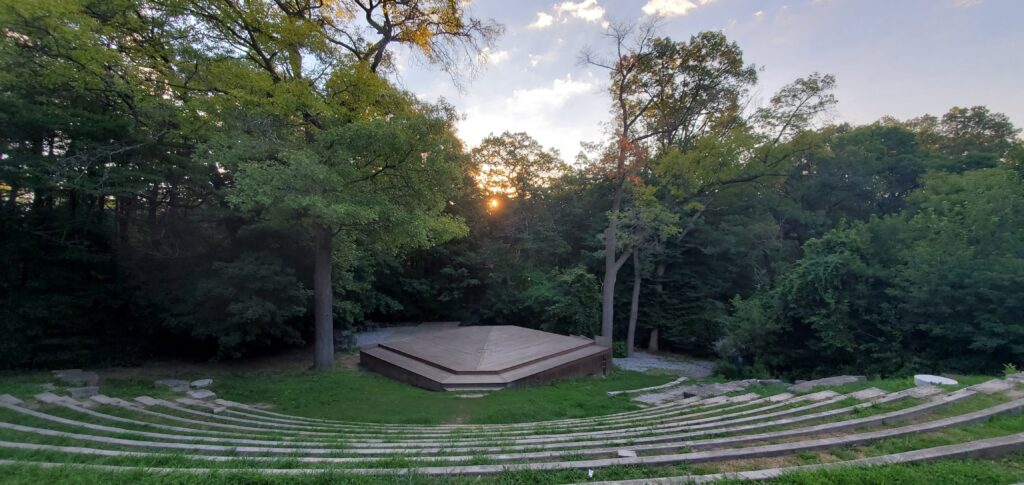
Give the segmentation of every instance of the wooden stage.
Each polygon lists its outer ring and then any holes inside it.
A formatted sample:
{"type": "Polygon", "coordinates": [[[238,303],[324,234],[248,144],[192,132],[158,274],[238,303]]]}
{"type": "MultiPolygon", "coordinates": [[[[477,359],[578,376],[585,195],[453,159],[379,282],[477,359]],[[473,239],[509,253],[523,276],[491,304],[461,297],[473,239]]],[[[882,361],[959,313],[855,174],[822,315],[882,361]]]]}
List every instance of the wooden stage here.
{"type": "Polygon", "coordinates": [[[554,379],[607,373],[611,364],[611,348],[596,344],[592,339],[575,336],[566,336],[515,326],[467,326],[425,331],[412,336],[388,341],[361,349],[359,362],[366,368],[394,379],[428,389],[440,391],[463,390],[492,390],[510,387],[521,387],[542,384],[554,379]]]}

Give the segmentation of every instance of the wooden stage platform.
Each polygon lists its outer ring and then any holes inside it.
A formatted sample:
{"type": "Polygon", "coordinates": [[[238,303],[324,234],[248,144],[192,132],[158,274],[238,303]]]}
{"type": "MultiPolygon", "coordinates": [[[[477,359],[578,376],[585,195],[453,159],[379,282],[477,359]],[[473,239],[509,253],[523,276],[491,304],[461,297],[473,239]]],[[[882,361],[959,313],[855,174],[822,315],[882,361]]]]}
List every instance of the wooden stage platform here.
{"type": "Polygon", "coordinates": [[[554,379],[608,373],[611,365],[611,348],[596,344],[592,339],[574,336],[566,336],[515,326],[467,326],[421,332],[412,336],[384,342],[361,349],[359,362],[366,368],[394,379],[428,389],[440,391],[463,390],[492,390],[510,387],[521,387],[542,384],[554,379]]]}

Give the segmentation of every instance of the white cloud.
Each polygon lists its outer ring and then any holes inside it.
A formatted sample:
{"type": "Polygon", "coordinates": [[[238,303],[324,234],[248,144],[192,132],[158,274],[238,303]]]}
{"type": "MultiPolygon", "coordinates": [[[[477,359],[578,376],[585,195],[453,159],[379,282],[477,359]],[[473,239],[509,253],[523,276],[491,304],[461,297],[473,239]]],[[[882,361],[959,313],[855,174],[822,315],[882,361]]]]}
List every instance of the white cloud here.
{"type": "Polygon", "coordinates": [[[704,5],[711,3],[716,0],[648,0],[646,4],[642,7],[643,12],[649,15],[658,15],[667,17],[685,15],[691,10],[704,5]]]}
{"type": "Polygon", "coordinates": [[[508,51],[502,50],[495,51],[488,47],[484,47],[478,55],[479,62],[489,64],[499,64],[509,58],[509,54],[508,51]]]}
{"type": "Polygon", "coordinates": [[[759,10],[753,14],[755,17],[759,19],[763,17],[764,16],[764,12],[763,10],[759,10]]]}
{"type": "Polygon", "coordinates": [[[557,3],[552,6],[553,14],[542,12],[537,12],[537,18],[535,22],[527,26],[531,29],[544,29],[554,24],[556,20],[560,23],[567,23],[571,18],[580,19],[592,23],[599,23],[602,27],[607,28],[609,23],[604,17],[605,13],[605,9],[598,4],[598,0],[581,0],[577,1],[567,0],[560,3],[557,3]]]}
{"type": "Polygon", "coordinates": [[[528,28],[535,29],[542,29],[548,27],[553,24],[554,18],[552,15],[542,12],[537,12],[537,20],[533,23],[528,25],[528,28]]]}
{"type": "Polygon", "coordinates": [[[578,2],[568,0],[556,5],[555,9],[561,19],[563,14],[582,19],[588,22],[604,22],[605,9],[599,5],[596,0],[582,0],[578,2]]]}
{"type": "Polygon", "coordinates": [[[982,0],[954,0],[954,4],[956,7],[965,8],[973,7],[982,3],[982,0]]]}
{"type": "Polygon", "coordinates": [[[506,100],[507,107],[510,111],[525,114],[539,114],[549,109],[561,107],[572,97],[592,91],[593,87],[591,83],[573,80],[570,74],[563,79],[555,79],[550,87],[546,87],[527,89],[520,89],[513,91],[512,96],[506,100]]]}
{"type": "Polygon", "coordinates": [[[599,120],[605,119],[609,105],[605,95],[598,88],[600,81],[591,71],[577,76],[567,75],[547,81],[542,84],[477,97],[461,110],[466,116],[457,124],[459,136],[470,146],[477,144],[490,133],[500,133],[507,130],[513,132],[524,131],[544,145],[559,149],[566,161],[572,161],[580,149],[579,141],[595,141],[600,139],[602,131],[599,120]]]}

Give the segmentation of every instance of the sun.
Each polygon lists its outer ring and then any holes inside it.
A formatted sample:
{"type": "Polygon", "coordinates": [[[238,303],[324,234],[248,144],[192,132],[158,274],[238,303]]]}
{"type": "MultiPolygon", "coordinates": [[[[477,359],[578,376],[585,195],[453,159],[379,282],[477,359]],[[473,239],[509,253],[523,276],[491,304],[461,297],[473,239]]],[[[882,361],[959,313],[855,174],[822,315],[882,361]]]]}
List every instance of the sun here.
{"type": "Polygon", "coordinates": [[[488,210],[493,211],[494,211],[500,208],[501,204],[500,200],[496,197],[492,197],[486,202],[488,210]]]}

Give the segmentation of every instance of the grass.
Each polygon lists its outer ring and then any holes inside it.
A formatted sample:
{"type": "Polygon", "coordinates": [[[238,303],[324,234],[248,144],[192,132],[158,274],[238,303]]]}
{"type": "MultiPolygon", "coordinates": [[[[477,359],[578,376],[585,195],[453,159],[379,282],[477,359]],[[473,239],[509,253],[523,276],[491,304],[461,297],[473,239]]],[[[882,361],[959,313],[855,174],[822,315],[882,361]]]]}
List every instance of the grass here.
{"type": "MultiPolygon", "coordinates": [[[[842,393],[848,393],[857,391],[868,388],[874,387],[887,392],[894,392],[911,388],[916,387],[913,377],[907,377],[876,379],[872,379],[855,382],[839,386],[827,387],[818,386],[811,390],[814,392],[827,389],[842,393]]],[[[955,376],[955,378],[958,382],[958,386],[944,386],[944,390],[953,390],[984,382],[993,379],[993,376],[973,375],[955,376]]]]}
{"type": "Polygon", "coordinates": [[[224,376],[215,384],[217,393],[223,398],[240,402],[265,402],[274,405],[275,411],[310,417],[350,421],[419,424],[464,423],[477,424],[517,423],[569,418],[583,418],[639,409],[627,396],[608,397],[605,392],[626,388],[659,385],[672,380],[672,376],[657,376],[628,371],[615,370],[605,379],[588,378],[564,381],[539,387],[505,390],[474,399],[462,399],[451,394],[422,390],[369,373],[343,369],[327,373],[304,372],[291,374],[270,374],[254,378],[250,376],[224,376]]]}
{"type": "MultiPolygon", "coordinates": [[[[3,467],[4,484],[25,485],[43,483],[58,483],[72,485],[125,484],[155,485],[231,485],[250,484],[273,485],[316,485],[339,484],[366,485],[405,484],[409,485],[444,484],[460,485],[465,484],[539,485],[604,480],[639,479],[670,475],[702,474],[708,471],[702,467],[618,467],[596,470],[593,478],[588,479],[586,471],[576,470],[545,472],[509,472],[487,477],[428,477],[414,474],[406,475],[363,476],[346,474],[340,471],[307,476],[266,476],[254,472],[214,473],[205,474],[128,472],[123,473],[67,468],[45,469],[28,466],[3,467]]],[[[954,460],[930,463],[889,465],[876,467],[829,469],[791,473],[775,479],[755,482],[723,481],[719,484],[826,485],[891,484],[908,485],[932,485],[941,477],[942,485],[966,485],[971,484],[1002,485],[1015,483],[1024,480],[1024,455],[1015,455],[994,461],[954,460]]]]}
{"type": "MultiPolygon", "coordinates": [[[[212,373],[215,391],[222,398],[241,402],[269,404],[276,412],[345,421],[411,424],[502,424],[600,416],[639,409],[627,396],[607,397],[606,391],[655,386],[674,380],[675,376],[647,374],[617,370],[606,378],[569,380],[534,388],[496,392],[479,399],[459,399],[452,394],[425,391],[347,367],[326,373],[278,369],[221,369],[212,373]]],[[[401,456],[383,457],[353,464],[302,464],[285,456],[271,464],[249,460],[227,464],[190,460],[175,453],[157,453],[161,456],[130,458],[74,456],[60,453],[0,450],[0,459],[149,466],[214,468],[220,471],[209,474],[112,473],[100,470],[0,466],[0,483],[125,483],[218,484],[421,483],[546,484],[710,473],[730,468],[728,464],[666,467],[624,466],[598,469],[591,479],[585,470],[508,472],[488,477],[428,477],[415,474],[366,476],[345,474],[345,468],[391,468],[400,470],[427,465],[401,456]],[[261,475],[245,469],[258,467],[291,468],[324,468],[325,473],[309,476],[283,476],[261,475]]],[[[943,483],[1012,483],[1024,479],[1024,454],[993,462],[951,461],[929,464],[801,472],[761,483],[795,484],[826,483],[933,483],[941,475],[943,483]]],[[[780,464],[812,464],[902,451],[1015,433],[1024,431],[1024,417],[1000,416],[988,422],[877,442],[858,447],[795,454],[780,464]]],[[[176,395],[154,384],[148,373],[101,373],[103,394],[129,399],[141,395],[172,399],[176,395]]],[[[41,383],[56,382],[48,372],[0,373],[0,391],[26,399],[41,391],[41,383]]],[[[88,431],[92,434],[142,439],[133,433],[140,430],[170,434],[175,432],[139,424],[119,423],[45,405],[42,410],[56,415],[131,430],[125,433],[88,431]]],[[[830,388],[842,394],[874,386],[890,392],[914,387],[911,378],[868,380],[830,388]]],[[[959,414],[1002,402],[1002,396],[979,396],[948,406],[924,420],[959,414]]],[[[824,418],[821,422],[862,417],[907,407],[920,401],[907,400],[861,409],[849,415],[824,418]]],[[[567,428],[563,425],[539,426],[531,434],[580,431],[593,427],[628,428],[623,424],[600,420],[567,428]]],[[[0,439],[51,444],[80,444],[73,440],[25,435],[0,431],[0,439]]],[[[104,406],[98,410],[110,414],[188,427],[192,425],[104,406]]],[[[2,411],[2,420],[73,431],[59,424],[2,411]]],[[[708,417],[749,408],[743,405],[727,404],[683,411],[678,417],[698,411],[708,417]]],[[[785,391],[786,384],[751,387],[739,393],[754,392],[763,397],[785,391]]],[[[986,376],[957,376],[962,387],[992,379],[986,376]]],[[[494,463],[482,454],[457,453],[473,457],[460,465],[494,463]]],[[[213,436],[234,430],[199,427],[194,434],[213,436]]],[[[818,412],[851,405],[856,401],[845,400],[812,410],[818,412]]],[[[196,370],[158,377],[196,378],[196,370]]],[[[131,449],[90,442],[89,447],[109,449],[131,449]]],[[[585,456],[570,452],[558,461],[572,461],[585,456]]],[[[278,433],[269,429],[262,439],[275,439],[278,433]]],[[[501,441],[502,432],[482,434],[501,441]]],[[[161,413],[193,417],[163,408],[161,413]]],[[[769,402],[749,405],[750,409],[768,406],[769,402]]],[[[786,404],[772,411],[786,410],[797,405],[786,404]]],[[[346,456],[340,442],[336,456],[346,456]]]]}
{"type": "MultiPolygon", "coordinates": [[[[414,424],[472,423],[485,424],[529,422],[568,418],[590,417],[640,409],[627,396],[607,397],[607,391],[661,385],[675,378],[670,375],[653,375],[629,371],[615,370],[606,378],[588,378],[564,381],[527,389],[504,390],[476,399],[461,399],[452,394],[427,391],[396,382],[374,374],[350,369],[340,369],[324,373],[294,369],[280,372],[269,371],[221,374],[215,378],[214,389],[219,397],[240,402],[270,404],[275,411],[309,417],[351,421],[414,424]]],[[[131,378],[103,378],[100,391],[106,395],[128,399],[143,395],[171,399],[176,395],[153,383],[151,379],[131,378]]],[[[48,372],[0,373],[0,394],[10,394],[25,400],[42,391],[41,384],[55,381],[48,372]]]]}

